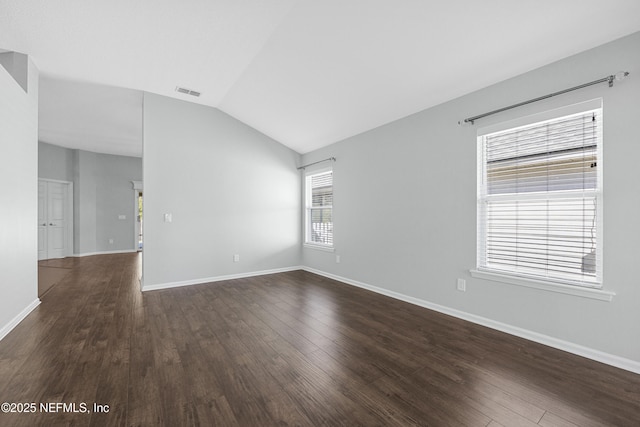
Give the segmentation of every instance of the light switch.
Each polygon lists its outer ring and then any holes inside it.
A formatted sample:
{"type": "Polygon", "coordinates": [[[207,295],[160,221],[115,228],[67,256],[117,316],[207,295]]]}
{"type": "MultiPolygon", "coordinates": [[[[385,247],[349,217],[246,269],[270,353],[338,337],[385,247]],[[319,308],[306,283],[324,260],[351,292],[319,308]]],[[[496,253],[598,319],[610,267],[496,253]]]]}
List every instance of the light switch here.
{"type": "Polygon", "coordinates": [[[118,219],[120,220],[124,220],[126,219],[126,215],[121,215],[123,214],[119,215],[118,214],[118,219]]]}
{"type": "Polygon", "coordinates": [[[172,221],[172,214],[170,213],[165,213],[164,216],[164,222],[171,223],[172,221]]]}

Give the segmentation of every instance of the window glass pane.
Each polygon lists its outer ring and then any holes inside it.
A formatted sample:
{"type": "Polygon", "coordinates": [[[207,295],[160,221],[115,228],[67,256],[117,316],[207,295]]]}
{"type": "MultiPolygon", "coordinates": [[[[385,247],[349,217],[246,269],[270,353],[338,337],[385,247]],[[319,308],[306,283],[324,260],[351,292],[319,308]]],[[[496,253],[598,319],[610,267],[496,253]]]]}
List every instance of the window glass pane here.
{"type": "Polygon", "coordinates": [[[597,143],[599,121],[595,111],[589,113],[570,116],[495,133],[486,136],[487,163],[508,159],[529,157],[542,154],[559,153],[587,147],[595,147],[597,143]]]}
{"type": "Polygon", "coordinates": [[[312,189],[312,206],[314,207],[327,206],[331,206],[333,203],[333,199],[332,186],[327,187],[315,188],[312,189]]]}
{"type": "Polygon", "coordinates": [[[601,149],[601,108],[591,111],[571,115],[489,134],[479,137],[479,158],[478,267],[525,276],[531,276],[563,281],[584,286],[598,286],[601,281],[601,246],[600,184],[601,174],[598,156],[601,149]]]}
{"type": "Polygon", "coordinates": [[[332,246],[333,244],[333,227],[332,216],[333,194],[333,182],[332,171],[307,176],[307,182],[309,194],[307,194],[307,233],[306,242],[332,246]]]}
{"type": "Polygon", "coordinates": [[[311,232],[310,241],[314,243],[319,243],[329,245],[333,245],[333,232],[332,209],[321,208],[317,209],[310,209],[311,232]]]}
{"type": "Polygon", "coordinates": [[[573,151],[568,153],[553,153],[539,156],[498,161],[487,164],[487,194],[498,194],[569,190],[580,190],[595,189],[597,184],[597,161],[595,148],[588,148],[573,151]]]}
{"type": "Polygon", "coordinates": [[[573,280],[595,281],[595,259],[591,254],[595,253],[597,241],[596,232],[596,198],[589,198],[534,200],[514,200],[488,201],[486,213],[487,232],[486,243],[486,266],[492,268],[573,280]]]}

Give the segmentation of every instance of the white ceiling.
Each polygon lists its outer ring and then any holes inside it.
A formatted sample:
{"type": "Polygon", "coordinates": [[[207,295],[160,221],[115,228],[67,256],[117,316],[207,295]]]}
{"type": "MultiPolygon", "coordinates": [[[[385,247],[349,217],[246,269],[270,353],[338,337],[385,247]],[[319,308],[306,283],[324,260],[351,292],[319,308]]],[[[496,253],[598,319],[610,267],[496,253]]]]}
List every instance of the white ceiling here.
{"type": "Polygon", "coordinates": [[[449,0],[436,2],[428,0],[127,0],[93,1],[0,0],[0,48],[29,54],[41,71],[40,117],[42,141],[95,151],[133,155],[141,154],[141,90],[217,107],[302,154],[579,52],[640,30],[640,0],[449,0]],[[176,93],[175,86],[183,86],[203,93],[199,99],[176,93]]]}
{"type": "Polygon", "coordinates": [[[134,90],[83,82],[72,81],[54,78],[42,74],[39,87],[39,140],[61,146],[103,153],[140,157],[142,153],[142,92],[134,90]]]}

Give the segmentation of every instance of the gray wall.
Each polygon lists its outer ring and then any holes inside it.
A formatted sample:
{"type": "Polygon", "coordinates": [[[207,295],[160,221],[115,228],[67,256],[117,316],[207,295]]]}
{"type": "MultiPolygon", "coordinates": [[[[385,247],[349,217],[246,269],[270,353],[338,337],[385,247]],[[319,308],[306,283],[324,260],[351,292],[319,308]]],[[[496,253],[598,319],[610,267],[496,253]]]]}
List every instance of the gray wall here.
{"type": "Polygon", "coordinates": [[[301,225],[299,219],[300,209],[300,174],[296,169],[299,159],[298,154],[217,109],[146,93],[144,99],[144,131],[143,156],[145,207],[145,243],[143,269],[144,288],[164,286],[184,282],[297,266],[300,260],[301,225]],[[164,222],[165,213],[172,213],[173,222],[164,222]],[[240,262],[233,262],[233,254],[240,254],[240,262]]]}
{"type": "Polygon", "coordinates": [[[142,159],[134,157],[112,155],[65,148],[40,142],[39,147],[39,178],[69,181],[74,182],[74,254],[83,255],[104,252],[136,250],[134,239],[136,217],[133,187],[131,181],[142,181],[142,159]],[[126,215],[124,220],[118,219],[120,215],[126,215]]]}
{"type": "Polygon", "coordinates": [[[639,252],[635,243],[640,240],[640,198],[637,161],[640,156],[636,123],[640,114],[640,32],[628,37],[552,64],[303,156],[305,163],[333,156],[337,157],[334,167],[334,209],[335,253],[303,248],[303,264],[317,270],[502,323],[640,363],[640,289],[636,278],[639,252]],[[476,264],[476,128],[599,97],[604,101],[604,289],[617,293],[611,303],[473,278],[468,273],[476,264]],[[630,71],[630,77],[610,88],[602,84],[484,119],[475,126],[460,126],[456,123],[464,118],[613,74],[620,70],[630,71]],[[467,293],[456,291],[456,278],[467,279],[467,293]],[[335,262],[336,253],[341,256],[341,264],[335,262]]]}
{"type": "Polygon", "coordinates": [[[3,183],[0,192],[2,199],[0,206],[0,220],[3,224],[0,228],[0,338],[14,326],[12,322],[23,315],[37,303],[37,158],[38,118],[38,71],[29,59],[27,69],[21,71],[28,73],[19,80],[28,82],[28,94],[4,67],[0,65],[0,166],[0,179],[3,183]]]}
{"type": "Polygon", "coordinates": [[[39,142],[38,147],[38,177],[48,179],[73,182],[74,178],[74,150],[50,144],[39,142]]]}
{"type": "Polygon", "coordinates": [[[97,154],[96,183],[96,247],[98,252],[128,250],[136,249],[134,240],[135,230],[135,199],[132,181],[142,181],[142,158],[104,154],[97,154]],[[119,215],[125,215],[125,220],[119,219],[119,215]],[[111,238],[113,243],[108,243],[111,238]]]}
{"type": "Polygon", "coordinates": [[[98,226],[96,222],[97,215],[96,210],[97,203],[96,174],[97,164],[96,166],[97,157],[95,153],[79,150],[74,150],[74,244],[74,254],[91,254],[97,252],[96,230],[98,226]]]}

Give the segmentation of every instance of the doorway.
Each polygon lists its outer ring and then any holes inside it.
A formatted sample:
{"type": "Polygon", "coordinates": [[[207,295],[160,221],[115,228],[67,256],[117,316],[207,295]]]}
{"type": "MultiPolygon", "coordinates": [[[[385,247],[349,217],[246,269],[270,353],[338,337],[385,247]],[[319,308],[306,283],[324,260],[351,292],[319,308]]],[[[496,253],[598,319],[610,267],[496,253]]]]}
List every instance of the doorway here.
{"type": "Polygon", "coordinates": [[[136,190],[136,210],[137,214],[136,227],[136,247],[138,252],[141,252],[143,249],[143,194],[141,190],[136,190]]]}
{"type": "Polygon", "coordinates": [[[38,297],[42,297],[52,286],[64,278],[69,273],[74,258],[66,258],[73,253],[73,182],[39,179],[38,184],[38,297]]]}
{"type": "Polygon", "coordinates": [[[38,260],[57,259],[66,257],[72,254],[73,240],[73,182],[38,179],[38,260]]]}

